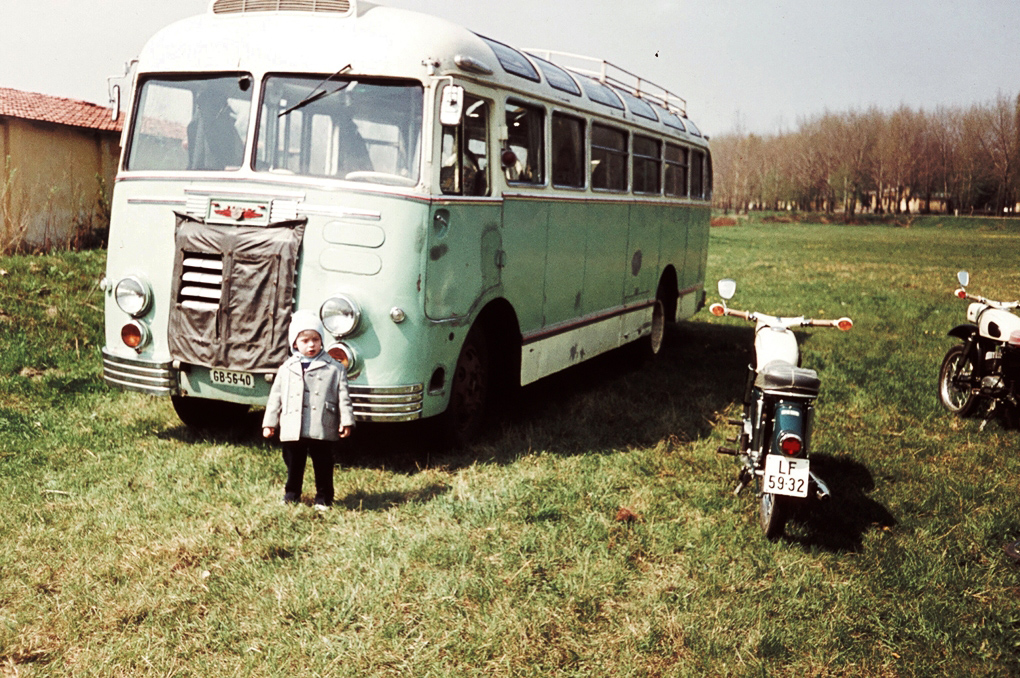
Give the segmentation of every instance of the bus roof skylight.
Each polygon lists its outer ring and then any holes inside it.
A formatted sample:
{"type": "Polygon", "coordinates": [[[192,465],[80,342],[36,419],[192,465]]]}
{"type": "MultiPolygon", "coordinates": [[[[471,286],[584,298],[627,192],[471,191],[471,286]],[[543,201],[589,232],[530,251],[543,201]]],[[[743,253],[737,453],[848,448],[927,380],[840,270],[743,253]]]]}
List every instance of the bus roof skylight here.
{"type": "Polygon", "coordinates": [[[540,82],[539,74],[529,60],[520,52],[504,44],[479,35],[493,51],[498,61],[506,72],[536,82],[540,82]]]}
{"type": "Polygon", "coordinates": [[[550,62],[535,56],[531,55],[534,60],[538,65],[549,85],[555,89],[575,95],[580,96],[581,90],[573,78],[565,70],[550,62]]]}
{"type": "Polygon", "coordinates": [[[586,77],[581,79],[582,85],[589,98],[594,101],[618,110],[625,110],[624,104],[620,98],[613,90],[593,79],[586,77]]]}

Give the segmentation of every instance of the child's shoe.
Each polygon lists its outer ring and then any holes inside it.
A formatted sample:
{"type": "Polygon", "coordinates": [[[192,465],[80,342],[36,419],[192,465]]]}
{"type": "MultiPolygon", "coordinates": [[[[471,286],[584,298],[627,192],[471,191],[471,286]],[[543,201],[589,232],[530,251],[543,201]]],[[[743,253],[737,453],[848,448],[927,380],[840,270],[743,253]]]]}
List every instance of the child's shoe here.
{"type": "Polygon", "coordinates": [[[317,502],[313,506],[314,510],[318,512],[327,512],[331,510],[330,506],[326,504],[317,502]]]}

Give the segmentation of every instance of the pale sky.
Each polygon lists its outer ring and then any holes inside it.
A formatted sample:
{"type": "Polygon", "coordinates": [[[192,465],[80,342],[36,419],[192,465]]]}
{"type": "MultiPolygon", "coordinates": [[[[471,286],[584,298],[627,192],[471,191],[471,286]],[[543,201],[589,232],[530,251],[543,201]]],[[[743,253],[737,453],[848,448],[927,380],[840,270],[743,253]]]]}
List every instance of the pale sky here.
{"type": "MultiPolygon", "coordinates": [[[[991,101],[1000,93],[1014,98],[1020,88],[1020,49],[1017,44],[1020,10],[1018,0],[721,0],[517,0],[511,3],[474,0],[379,0],[383,3],[448,18],[484,35],[521,48],[536,47],[588,55],[610,61],[686,98],[689,117],[707,134],[716,135],[736,130],[766,133],[794,129],[799,121],[827,111],[863,110],[873,106],[889,111],[903,105],[931,110],[940,105],[961,106],[991,101]]],[[[122,73],[125,63],[137,56],[145,40],[165,24],[208,10],[209,0],[0,0],[4,35],[0,43],[0,86],[106,104],[106,76],[122,73]]]]}

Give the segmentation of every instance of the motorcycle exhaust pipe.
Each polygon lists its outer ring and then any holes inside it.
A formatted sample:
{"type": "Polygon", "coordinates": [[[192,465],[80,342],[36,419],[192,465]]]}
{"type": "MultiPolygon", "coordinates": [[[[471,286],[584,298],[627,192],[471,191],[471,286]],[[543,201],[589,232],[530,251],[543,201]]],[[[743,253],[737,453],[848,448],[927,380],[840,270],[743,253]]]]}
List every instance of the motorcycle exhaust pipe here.
{"type": "Polygon", "coordinates": [[[816,496],[819,500],[826,501],[832,497],[829,489],[825,482],[820,479],[814,472],[809,471],[810,479],[814,482],[816,489],[816,496]]]}

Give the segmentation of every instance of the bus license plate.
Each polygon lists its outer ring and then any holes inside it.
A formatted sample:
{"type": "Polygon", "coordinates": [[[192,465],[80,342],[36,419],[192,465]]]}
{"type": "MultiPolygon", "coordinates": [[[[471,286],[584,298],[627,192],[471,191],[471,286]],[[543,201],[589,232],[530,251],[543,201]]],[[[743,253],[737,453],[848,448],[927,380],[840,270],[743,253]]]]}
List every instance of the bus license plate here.
{"type": "Polygon", "coordinates": [[[794,459],[776,455],[767,455],[766,460],[765,472],[763,478],[763,492],[777,494],[800,497],[806,497],[808,492],[809,472],[809,459],[794,459]]]}
{"type": "Polygon", "coordinates": [[[236,387],[246,389],[254,389],[255,379],[254,375],[249,373],[225,370],[221,369],[210,369],[210,379],[213,384],[236,387]]]}

